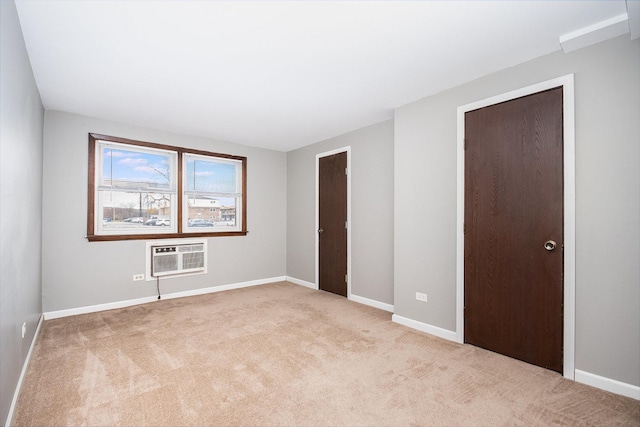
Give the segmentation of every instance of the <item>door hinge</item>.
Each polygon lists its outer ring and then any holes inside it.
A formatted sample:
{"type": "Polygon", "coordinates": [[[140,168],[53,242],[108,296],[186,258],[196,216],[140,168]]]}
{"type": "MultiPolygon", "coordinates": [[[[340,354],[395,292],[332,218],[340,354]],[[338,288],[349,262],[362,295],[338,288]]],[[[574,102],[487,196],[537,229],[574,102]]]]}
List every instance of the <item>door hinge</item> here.
{"type": "Polygon", "coordinates": [[[348,168],[345,168],[345,175],[348,175],[348,168]]]}
{"type": "Polygon", "coordinates": [[[348,221],[345,221],[345,229],[348,229],[348,221]]]}
{"type": "Polygon", "coordinates": [[[345,282],[348,283],[348,276],[346,273],[345,278],[345,282]]]}
{"type": "Polygon", "coordinates": [[[466,137],[463,141],[463,149],[466,150],[467,146],[467,141],[466,137]]]}

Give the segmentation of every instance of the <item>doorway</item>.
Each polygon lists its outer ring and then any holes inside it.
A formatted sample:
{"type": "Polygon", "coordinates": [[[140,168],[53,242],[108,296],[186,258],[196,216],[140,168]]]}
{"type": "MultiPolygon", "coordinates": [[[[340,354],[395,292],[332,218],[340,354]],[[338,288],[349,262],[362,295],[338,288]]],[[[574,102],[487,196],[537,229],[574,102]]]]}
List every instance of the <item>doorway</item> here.
{"type": "Polygon", "coordinates": [[[465,308],[465,342],[561,373],[563,353],[563,285],[562,276],[563,264],[562,249],[563,245],[562,86],[465,113],[465,308]]]}
{"type": "Polygon", "coordinates": [[[349,149],[340,149],[318,155],[316,167],[317,173],[317,209],[316,234],[317,266],[316,277],[319,289],[347,297],[349,296],[349,227],[350,223],[349,214],[349,149]]]}
{"type": "MultiPolygon", "coordinates": [[[[569,75],[463,106],[458,108],[458,219],[456,340],[466,342],[561,372],[567,378],[574,379],[575,307],[575,164],[573,86],[573,76],[569,75]],[[560,229],[548,230],[543,241],[534,243],[545,226],[539,218],[526,218],[533,205],[547,205],[550,199],[545,199],[549,189],[525,197],[524,209],[516,210],[515,194],[522,194],[521,188],[510,193],[503,191],[505,185],[528,179],[522,169],[533,171],[534,180],[544,175],[560,174],[555,179],[556,187],[560,186],[560,200],[553,201],[554,207],[542,211],[545,218],[550,211],[560,212],[560,229]],[[505,133],[515,132],[521,160],[504,157],[501,146],[487,148],[488,158],[468,158],[486,155],[464,150],[465,138],[472,145],[474,137],[465,133],[489,123],[489,140],[499,139],[505,133]],[[543,124],[539,110],[530,116],[523,115],[517,104],[531,102],[540,91],[555,99],[557,109],[553,113],[559,120],[554,125],[543,124]],[[541,133],[547,133],[549,125],[560,129],[560,156],[553,162],[542,148],[546,143],[541,141],[541,133]],[[555,335],[550,336],[549,327],[528,323],[528,318],[544,316],[552,311],[555,335]],[[500,125],[501,121],[489,122],[493,107],[502,116],[515,115],[520,120],[519,124],[500,125]],[[517,227],[505,232],[502,226],[515,218],[528,224],[529,230],[517,227]],[[549,303],[550,295],[542,296],[536,287],[549,281],[555,302],[549,303]],[[532,279],[536,284],[533,288],[525,283],[532,275],[531,270],[555,277],[532,279]],[[533,145],[527,145],[521,130],[526,127],[534,131],[533,145]],[[473,168],[485,171],[484,183],[474,182],[473,168]],[[533,169],[517,161],[534,158],[538,163],[533,169]],[[552,349],[539,350],[540,342],[553,342],[552,349]],[[482,288],[473,288],[475,277],[485,282],[482,288]],[[499,172],[500,168],[514,166],[516,172],[499,172]],[[553,172],[546,166],[541,168],[540,163],[554,163],[553,172]],[[530,247],[530,253],[518,253],[519,249],[530,247]],[[518,305],[522,299],[529,300],[525,308],[518,305]],[[548,272],[549,262],[554,265],[555,272],[548,272]],[[519,285],[521,293],[511,293],[519,285]],[[531,150],[525,157],[522,150],[531,150]],[[486,219],[481,216],[492,211],[486,219]]],[[[538,183],[534,181],[534,193],[538,183]]]]}

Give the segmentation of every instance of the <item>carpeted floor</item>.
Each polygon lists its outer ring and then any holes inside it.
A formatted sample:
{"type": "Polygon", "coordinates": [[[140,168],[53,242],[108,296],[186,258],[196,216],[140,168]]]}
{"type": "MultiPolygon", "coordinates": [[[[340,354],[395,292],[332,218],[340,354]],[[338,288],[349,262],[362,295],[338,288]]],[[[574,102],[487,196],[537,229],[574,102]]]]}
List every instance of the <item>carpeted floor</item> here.
{"type": "Polygon", "coordinates": [[[37,340],[15,412],[15,426],[197,426],[214,425],[273,426],[396,425],[475,426],[534,425],[640,425],[640,402],[564,379],[556,373],[474,347],[446,341],[391,322],[391,314],[326,293],[283,282],[193,297],[169,300],[127,308],[46,321],[37,340]]]}

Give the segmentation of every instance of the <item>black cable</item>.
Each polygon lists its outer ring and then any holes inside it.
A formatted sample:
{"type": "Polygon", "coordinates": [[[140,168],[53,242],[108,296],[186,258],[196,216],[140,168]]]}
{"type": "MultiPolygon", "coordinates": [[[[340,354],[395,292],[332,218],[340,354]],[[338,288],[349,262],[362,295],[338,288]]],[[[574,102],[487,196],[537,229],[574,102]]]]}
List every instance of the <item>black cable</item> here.
{"type": "Polygon", "coordinates": [[[157,276],[157,286],[158,296],[158,300],[162,299],[161,298],[159,284],[159,276],[157,276]]]}

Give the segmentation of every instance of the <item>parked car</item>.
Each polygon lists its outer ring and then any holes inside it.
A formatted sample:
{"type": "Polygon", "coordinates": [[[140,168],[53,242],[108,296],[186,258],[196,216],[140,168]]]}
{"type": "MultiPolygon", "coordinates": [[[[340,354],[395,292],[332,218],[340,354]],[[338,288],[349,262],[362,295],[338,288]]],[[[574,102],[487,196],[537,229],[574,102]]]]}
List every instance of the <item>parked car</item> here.
{"type": "Polygon", "coordinates": [[[214,223],[210,221],[202,219],[195,219],[189,222],[189,227],[213,227],[214,223]]]}
{"type": "Polygon", "coordinates": [[[145,220],[141,217],[132,217],[124,219],[124,222],[139,223],[143,223],[144,221],[145,220]]]}
{"type": "Polygon", "coordinates": [[[158,226],[169,226],[170,224],[170,220],[168,219],[159,219],[155,220],[155,225],[158,226]]]}
{"type": "Polygon", "coordinates": [[[151,219],[147,220],[144,224],[147,226],[155,226],[156,224],[157,219],[151,219]]]}

